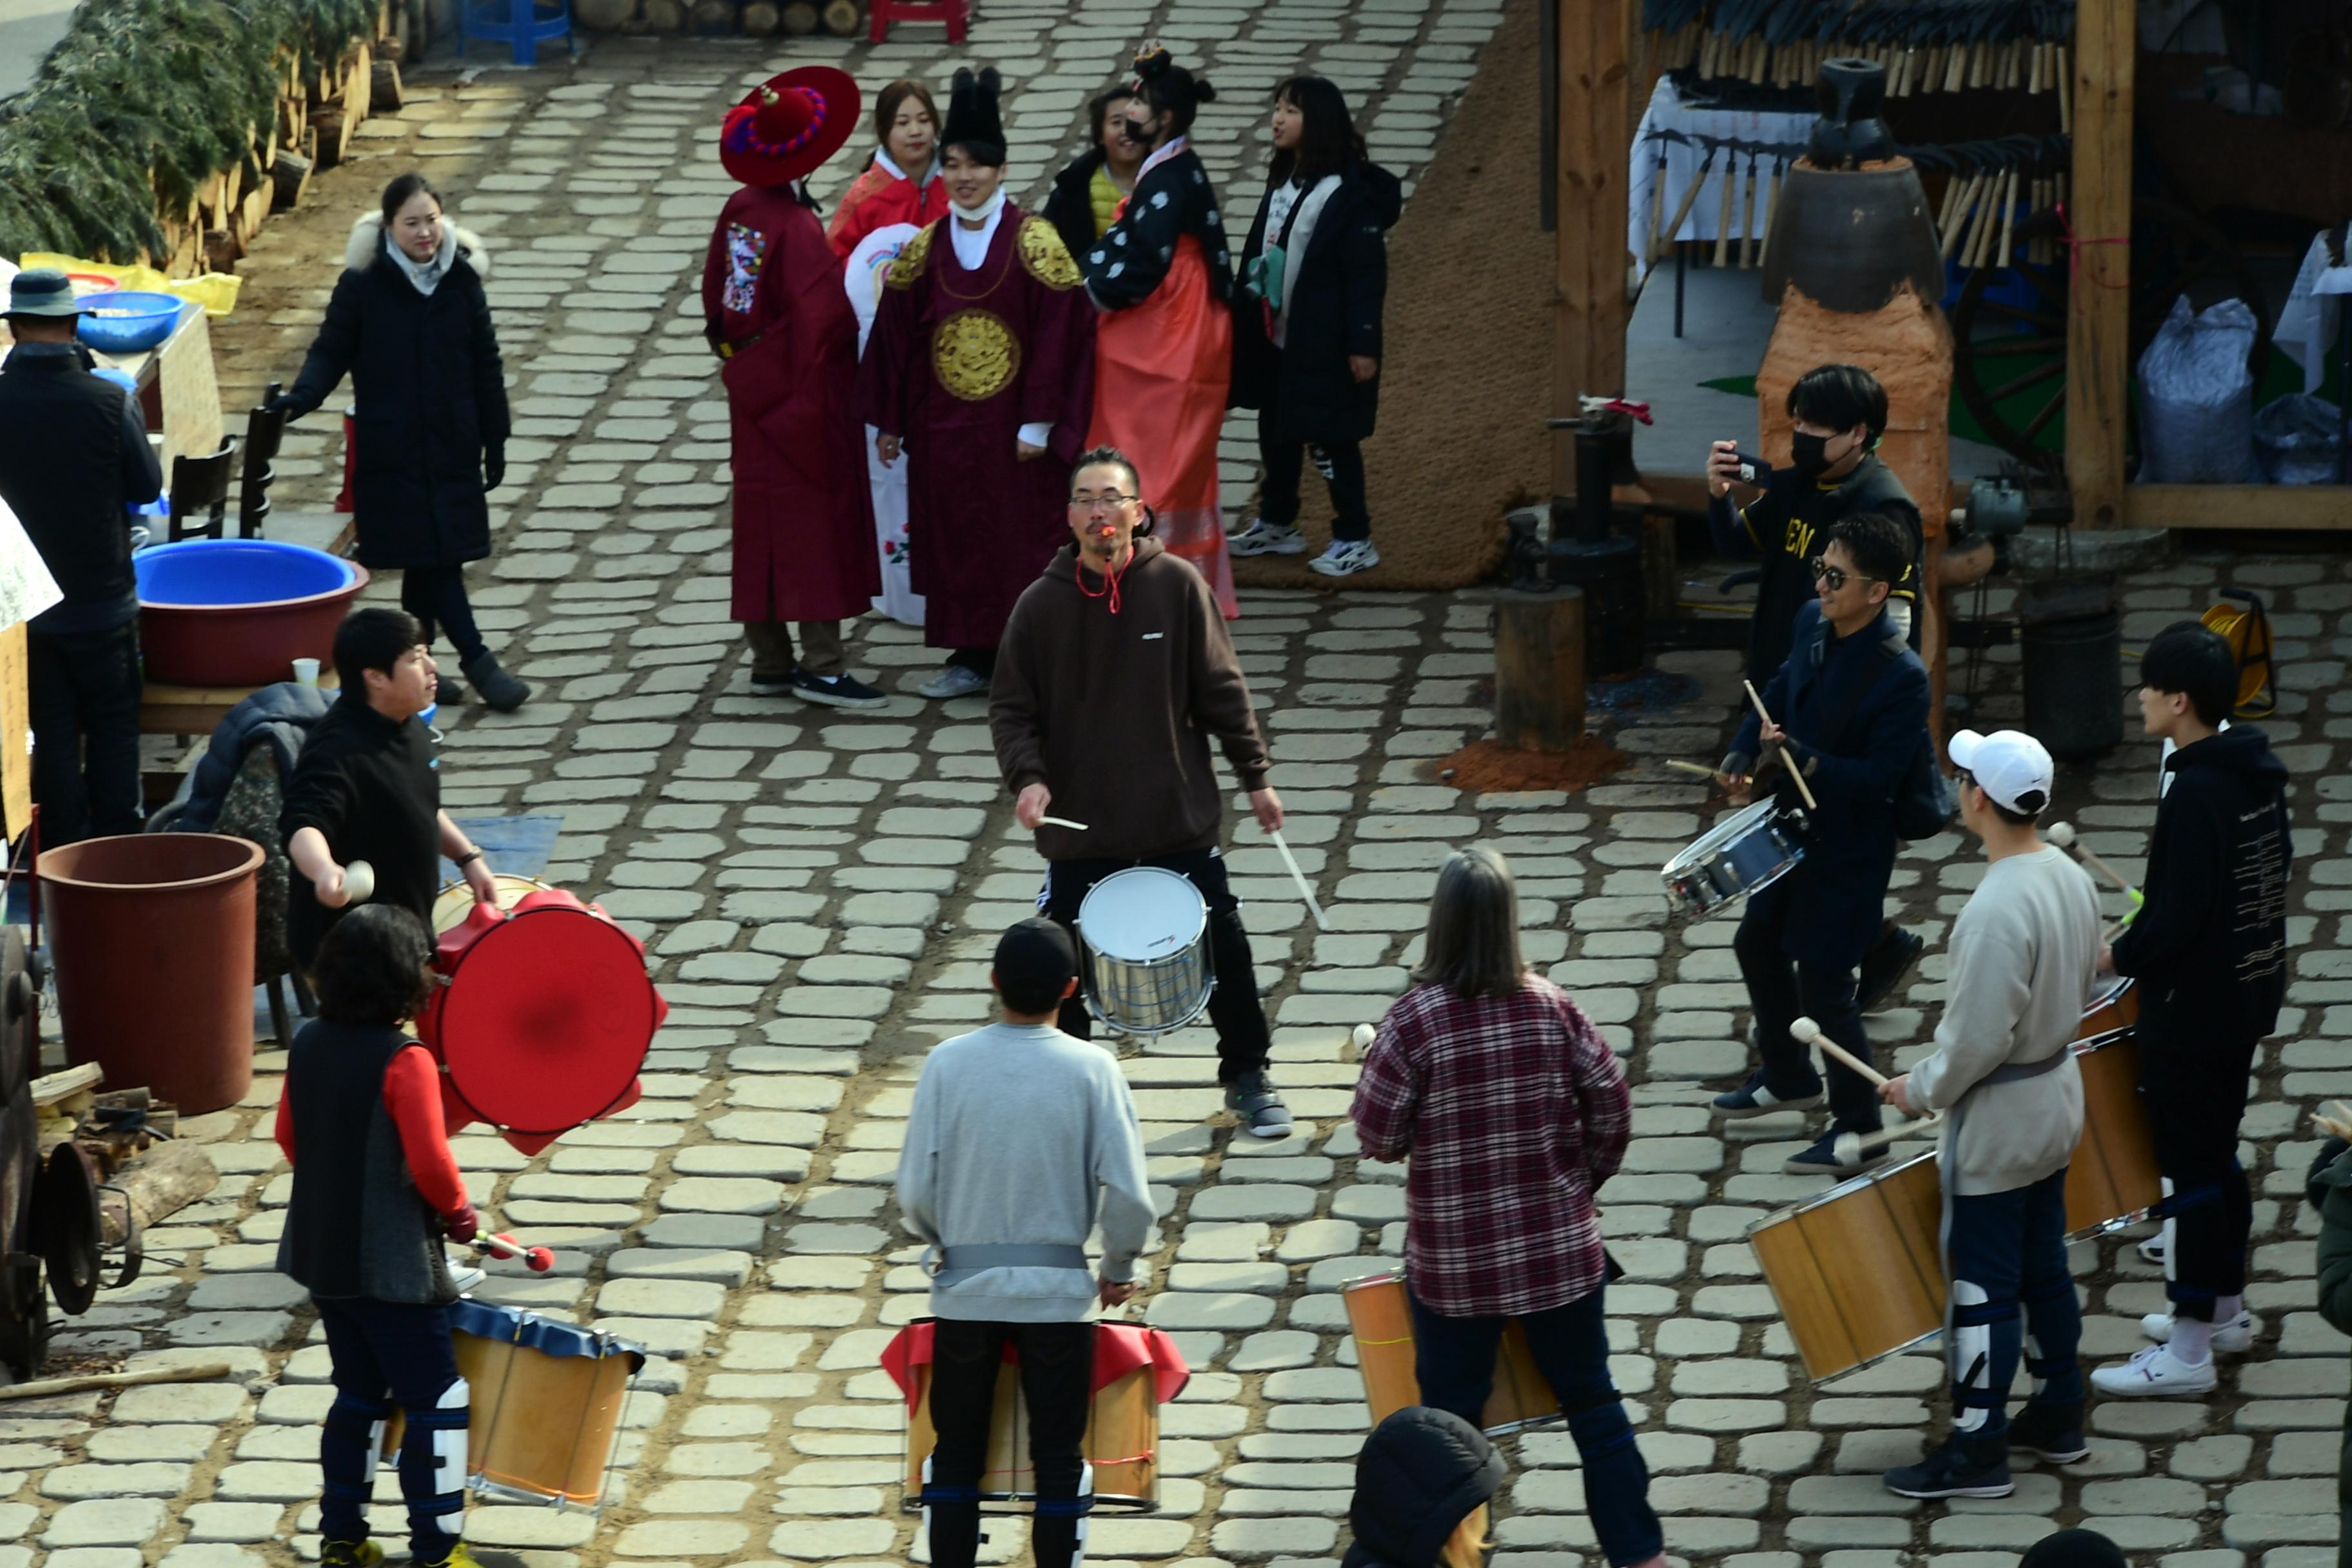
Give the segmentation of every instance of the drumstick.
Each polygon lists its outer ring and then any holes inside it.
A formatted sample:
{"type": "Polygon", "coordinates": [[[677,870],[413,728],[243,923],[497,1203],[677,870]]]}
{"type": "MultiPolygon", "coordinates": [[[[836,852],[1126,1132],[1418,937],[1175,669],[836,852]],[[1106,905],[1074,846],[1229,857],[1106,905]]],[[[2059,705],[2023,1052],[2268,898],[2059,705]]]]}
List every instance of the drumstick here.
{"type": "Polygon", "coordinates": [[[1826,1054],[1841,1061],[1874,1086],[1881,1086],[1889,1081],[1887,1078],[1827,1037],[1810,1016],[1800,1016],[1790,1025],[1790,1037],[1801,1044],[1818,1047],[1826,1054]]]}
{"type": "Polygon", "coordinates": [[[1840,1164],[1857,1164],[1863,1153],[1872,1149],[1882,1147],[1901,1138],[1925,1132],[1940,1127],[1946,1119],[1943,1112],[1936,1112],[1927,1117],[1866,1134],[1849,1131],[1839,1133],[1832,1142],[1832,1152],[1840,1164]]]}
{"type": "Polygon", "coordinates": [[[2089,865],[2110,879],[2117,889],[2128,894],[2134,890],[2132,885],[2095,852],[2079,843],[2074,830],[2070,823],[2058,822],[2049,825],[2042,835],[2048,841],[2063,849],[2071,850],[2089,865]]]}
{"type": "Polygon", "coordinates": [[[1279,830],[1269,830],[1268,836],[1276,847],[1290,874],[1306,901],[1319,931],[1328,929],[1326,916],[1292,851],[1279,830]]]}
{"type": "Polygon", "coordinates": [[[554,1260],[551,1249],[543,1246],[527,1247],[508,1234],[488,1233],[477,1237],[473,1243],[477,1249],[495,1258],[521,1259],[532,1273],[546,1273],[552,1269],[554,1260]]]}
{"type": "MultiPolygon", "coordinates": [[[[1807,808],[1818,812],[1818,805],[1800,770],[1784,758],[1784,763],[1807,808]]],[[[1770,725],[1772,721],[1751,681],[1743,680],[1743,684],[1759,719],[1765,725],[1770,725]]]]}
{"type": "Polygon", "coordinates": [[[1077,831],[1088,831],[1088,825],[1053,816],[1042,816],[1039,820],[1042,825],[1050,825],[1077,831]]]}
{"type": "Polygon", "coordinates": [[[1679,759],[1666,759],[1664,765],[1669,769],[1717,781],[1724,781],[1727,777],[1717,769],[1679,759]]]}

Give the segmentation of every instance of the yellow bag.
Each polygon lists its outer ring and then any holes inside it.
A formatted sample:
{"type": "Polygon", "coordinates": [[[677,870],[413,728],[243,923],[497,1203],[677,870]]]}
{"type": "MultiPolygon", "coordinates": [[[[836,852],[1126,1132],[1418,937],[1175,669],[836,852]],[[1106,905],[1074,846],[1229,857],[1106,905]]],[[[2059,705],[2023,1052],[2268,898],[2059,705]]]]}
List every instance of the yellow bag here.
{"type": "Polygon", "coordinates": [[[24,254],[18,260],[24,268],[52,268],[72,274],[108,279],[117,289],[158,292],[197,301],[208,316],[224,317],[232,314],[243,279],[232,274],[207,273],[194,278],[174,279],[152,268],[139,265],[111,265],[57,254],[37,252],[24,254]]]}

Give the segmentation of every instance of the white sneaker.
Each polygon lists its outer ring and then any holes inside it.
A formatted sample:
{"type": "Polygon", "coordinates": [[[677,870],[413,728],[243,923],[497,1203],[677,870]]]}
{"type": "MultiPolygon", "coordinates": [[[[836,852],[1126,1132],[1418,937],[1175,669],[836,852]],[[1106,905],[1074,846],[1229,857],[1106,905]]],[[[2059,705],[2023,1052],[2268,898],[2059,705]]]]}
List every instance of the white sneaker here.
{"type": "Polygon", "coordinates": [[[1246,528],[1227,537],[1228,551],[1234,556],[1254,556],[1263,554],[1296,555],[1305,553],[1308,546],[1301,531],[1294,525],[1272,525],[1262,520],[1254,520],[1246,528]]]}
{"type": "Polygon", "coordinates": [[[2123,1364],[2095,1369],[2089,1380],[2102,1393],[2121,1396],[2158,1396],[2205,1394],[2217,1386],[2217,1373],[2210,1360],[2194,1366],[2182,1361],[2166,1345],[2158,1343],[2137,1352],[2123,1364]]]}
{"type": "Polygon", "coordinates": [[[1381,558],[1370,541],[1345,541],[1334,540],[1325,552],[1307,562],[1308,569],[1326,576],[1343,577],[1377,566],[1381,558]]]}
{"type": "Polygon", "coordinates": [[[976,671],[962,664],[950,664],[943,667],[934,678],[915,687],[916,695],[931,700],[946,700],[985,692],[990,689],[990,681],[976,671]]]}
{"type": "MultiPolygon", "coordinates": [[[[2215,1325],[2210,1342],[2213,1351],[2237,1353],[2250,1350],[2260,1329],[2259,1320],[2249,1311],[2242,1311],[2234,1319],[2215,1325]]],[[[2159,1344],[2168,1343],[2172,1333],[2174,1319],[2169,1312],[2146,1314],[2141,1321],[2143,1331],[2149,1339],[2159,1344]]]]}
{"type": "Polygon", "coordinates": [[[2165,1265],[2167,1258],[2167,1249],[2163,1235],[2159,1232],[2158,1236],[2147,1238],[2137,1243],[2137,1252],[2145,1261],[2160,1268],[2165,1265]]]}

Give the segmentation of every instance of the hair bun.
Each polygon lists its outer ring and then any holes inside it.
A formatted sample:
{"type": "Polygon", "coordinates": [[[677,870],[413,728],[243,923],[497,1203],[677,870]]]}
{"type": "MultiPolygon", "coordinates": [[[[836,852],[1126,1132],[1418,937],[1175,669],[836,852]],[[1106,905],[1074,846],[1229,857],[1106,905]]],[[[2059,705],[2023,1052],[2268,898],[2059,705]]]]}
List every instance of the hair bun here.
{"type": "Polygon", "coordinates": [[[1173,66],[1172,53],[1157,39],[1146,41],[1132,57],[1138,79],[1151,80],[1165,75],[1173,66]]]}
{"type": "Polygon", "coordinates": [[[1211,102],[1215,100],[1217,94],[1210,80],[1203,76],[1195,75],[1192,82],[1195,100],[1200,102],[1211,102]]]}

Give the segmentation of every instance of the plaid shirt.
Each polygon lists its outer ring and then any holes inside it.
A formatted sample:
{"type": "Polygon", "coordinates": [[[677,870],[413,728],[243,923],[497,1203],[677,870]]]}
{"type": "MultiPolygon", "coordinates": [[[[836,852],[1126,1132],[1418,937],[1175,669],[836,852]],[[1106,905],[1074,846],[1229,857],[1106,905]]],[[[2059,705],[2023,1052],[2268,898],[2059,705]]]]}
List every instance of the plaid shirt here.
{"type": "Polygon", "coordinates": [[[1390,1161],[1412,1155],[1407,1182],[1407,1259],[1412,1293],[1430,1309],[1446,1316],[1517,1316],[1552,1309],[1590,1295],[1605,1282],[1606,1263],[1593,1193],[1617,1168],[1631,1136],[1631,1102],[1622,1069],[1590,1022],[1562,990],[1532,974],[1513,997],[1465,999],[1436,984],[1416,987],[1391,1005],[1366,1055],[1351,1112],[1367,1155],[1390,1161]]]}

